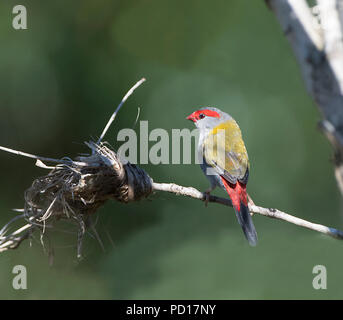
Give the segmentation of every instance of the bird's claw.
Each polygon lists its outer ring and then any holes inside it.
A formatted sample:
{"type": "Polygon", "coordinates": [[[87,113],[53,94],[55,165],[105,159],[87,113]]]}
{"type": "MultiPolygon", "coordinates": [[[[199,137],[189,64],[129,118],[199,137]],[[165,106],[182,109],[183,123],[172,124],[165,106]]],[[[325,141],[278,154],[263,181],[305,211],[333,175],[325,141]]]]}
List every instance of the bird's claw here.
{"type": "Polygon", "coordinates": [[[205,191],[204,194],[205,194],[205,198],[204,203],[205,201],[205,207],[209,206],[208,205],[208,204],[210,197],[210,191],[205,191]]]}

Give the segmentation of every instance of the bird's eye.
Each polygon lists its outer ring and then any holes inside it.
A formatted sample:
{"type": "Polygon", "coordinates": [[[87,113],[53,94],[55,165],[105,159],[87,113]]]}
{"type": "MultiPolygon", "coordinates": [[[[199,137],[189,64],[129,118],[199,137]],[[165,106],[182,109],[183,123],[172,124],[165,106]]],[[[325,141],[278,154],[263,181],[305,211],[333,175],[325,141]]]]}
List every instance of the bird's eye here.
{"type": "Polygon", "coordinates": [[[201,119],[205,118],[205,116],[202,112],[200,115],[199,113],[199,118],[201,119]]]}

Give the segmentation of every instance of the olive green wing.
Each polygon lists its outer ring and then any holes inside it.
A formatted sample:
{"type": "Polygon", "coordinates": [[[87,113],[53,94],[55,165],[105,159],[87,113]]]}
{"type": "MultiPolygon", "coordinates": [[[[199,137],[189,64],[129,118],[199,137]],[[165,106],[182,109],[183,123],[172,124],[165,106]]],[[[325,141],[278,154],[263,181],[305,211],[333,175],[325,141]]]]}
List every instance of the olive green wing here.
{"type": "Polygon", "coordinates": [[[215,172],[223,177],[228,181],[233,184],[239,181],[246,184],[249,176],[249,163],[248,156],[240,130],[236,122],[232,118],[232,120],[227,121],[213,129],[212,131],[204,141],[204,146],[203,153],[204,159],[209,166],[213,168],[215,172]]]}

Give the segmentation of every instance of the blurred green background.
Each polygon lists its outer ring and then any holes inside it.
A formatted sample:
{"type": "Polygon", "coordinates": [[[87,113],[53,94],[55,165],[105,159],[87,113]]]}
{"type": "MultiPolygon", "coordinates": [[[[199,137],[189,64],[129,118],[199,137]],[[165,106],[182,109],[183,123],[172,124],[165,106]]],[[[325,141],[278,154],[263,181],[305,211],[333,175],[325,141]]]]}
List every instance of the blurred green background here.
{"type": "MultiPolygon", "coordinates": [[[[148,81],[134,93],[123,108],[106,138],[115,148],[118,129],[132,127],[137,113],[137,107],[141,107],[140,120],[148,120],[150,129],[194,128],[184,117],[200,106],[217,106],[231,114],[241,126],[251,161],[249,192],[256,203],[268,207],[275,207],[305,219],[343,229],[340,196],[338,192],[331,162],[331,147],[315,126],[320,117],[314,104],[306,93],[296,61],[278,23],[263,1],[238,0],[138,1],[81,0],[61,1],[20,1],[28,10],[28,30],[13,30],[12,23],[14,1],[0,2],[0,145],[50,157],[74,156],[88,151],[82,142],[99,135],[110,115],[125,93],[143,75],[148,81]]],[[[0,298],[39,299],[255,299],[339,299],[343,297],[343,247],[342,242],[290,224],[260,216],[253,217],[260,241],[256,248],[249,247],[237,222],[232,209],[217,205],[204,206],[202,202],[158,192],[147,200],[128,205],[112,202],[99,210],[97,228],[105,244],[105,253],[91,236],[87,236],[84,248],[84,260],[76,262],[76,235],[56,231],[52,236],[55,253],[54,265],[50,267],[37,237],[30,246],[28,241],[22,243],[19,249],[0,254],[0,298]],[[26,265],[28,273],[28,290],[15,291],[12,287],[12,268],[18,264],[26,265]],[[316,265],[326,265],[328,290],[314,290],[312,269],[316,265]]],[[[23,206],[23,193],[35,177],[47,174],[44,170],[34,166],[34,161],[5,153],[0,153],[0,220],[1,226],[15,214],[9,210],[23,206]]],[[[156,182],[172,182],[204,190],[209,186],[199,167],[194,165],[143,165],[156,182]]],[[[215,194],[225,196],[218,189],[215,194]]]]}

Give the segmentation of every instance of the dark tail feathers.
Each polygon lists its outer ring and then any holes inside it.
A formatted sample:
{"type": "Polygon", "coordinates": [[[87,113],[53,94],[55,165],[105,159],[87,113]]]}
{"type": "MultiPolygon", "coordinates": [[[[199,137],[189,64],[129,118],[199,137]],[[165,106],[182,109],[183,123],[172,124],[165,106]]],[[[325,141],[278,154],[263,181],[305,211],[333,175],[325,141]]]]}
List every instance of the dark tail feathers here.
{"type": "Polygon", "coordinates": [[[245,236],[251,246],[256,246],[257,244],[257,236],[256,229],[255,229],[251,215],[250,215],[248,207],[246,206],[241,202],[240,205],[240,211],[239,211],[235,209],[235,211],[238,221],[241,226],[245,236]]]}

